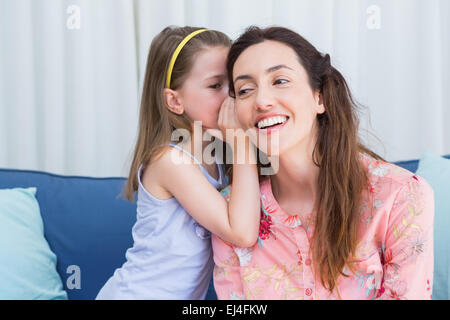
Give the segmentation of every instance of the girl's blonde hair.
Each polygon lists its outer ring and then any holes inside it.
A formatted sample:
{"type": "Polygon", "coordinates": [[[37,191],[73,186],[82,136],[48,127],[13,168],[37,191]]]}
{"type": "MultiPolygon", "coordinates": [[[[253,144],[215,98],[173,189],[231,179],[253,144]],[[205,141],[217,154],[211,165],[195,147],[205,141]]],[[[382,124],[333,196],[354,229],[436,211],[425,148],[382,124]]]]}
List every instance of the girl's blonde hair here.
{"type": "MultiPolygon", "coordinates": [[[[129,176],[124,188],[125,196],[129,201],[134,202],[134,193],[138,188],[137,172],[140,165],[144,168],[153,160],[161,155],[165,145],[170,143],[172,132],[176,129],[186,129],[192,133],[191,123],[184,114],[180,115],[170,112],[166,106],[163,93],[166,83],[168,68],[173,53],[184,38],[191,33],[202,28],[185,26],[187,27],[167,27],[158,34],[152,41],[147,59],[147,64],[140,106],[138,136],[129,173],[129,176]]],[[[171,89],[176,90],[181,88],[191,69],[198,53],[208,48],[219,46],[231,47],[231,39],[223,33],[215,30],[208,30],[197,35],[184,46],[177,58],[171,76],[171,89]]]]}

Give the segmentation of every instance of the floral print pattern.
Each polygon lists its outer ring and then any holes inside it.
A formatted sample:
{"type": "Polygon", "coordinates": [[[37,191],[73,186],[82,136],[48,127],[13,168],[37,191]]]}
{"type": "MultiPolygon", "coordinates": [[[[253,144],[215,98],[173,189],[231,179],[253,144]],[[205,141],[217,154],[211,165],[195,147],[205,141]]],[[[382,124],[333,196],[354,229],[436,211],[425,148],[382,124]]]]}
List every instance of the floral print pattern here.
{"type": "Polygon", "coordinates": [[[265,240],[269,238],[273,233],[270,227],[274,224],[273,223],[270,213],[267,211],[271,211],[270,208],[266,208],[262,207],[259,234],[259,240],[265,240]]]}
{"type": "MultiPolygon", "coordinates": [[[[302,215],[304,222],[297,216],[290,216],[281,209],[273,196],[269,179],[262,180],[260,184],[262,207],[258,244],[251,248],[237,248],[212,235],[215,263],[214,284],[219,299],[410,299],[431,299],[433,276],[433,230],[434,206],[433,191],[423,178],[392,164],[374,159],[367,155],[360,154],[360,158],[369,174],[369,184],[363,194],[363,200],[359,209],[358,242],[355,256],[348,260],[348,265],[342,270],[348,277],[340,276],[337,283],[337,290],[329,293],[314,274],[314,268],[311,258],[310,243],[314,230],[314,216],[302,215]]],[[[221,193],[229,201],[231,185],[221,193]]]]}

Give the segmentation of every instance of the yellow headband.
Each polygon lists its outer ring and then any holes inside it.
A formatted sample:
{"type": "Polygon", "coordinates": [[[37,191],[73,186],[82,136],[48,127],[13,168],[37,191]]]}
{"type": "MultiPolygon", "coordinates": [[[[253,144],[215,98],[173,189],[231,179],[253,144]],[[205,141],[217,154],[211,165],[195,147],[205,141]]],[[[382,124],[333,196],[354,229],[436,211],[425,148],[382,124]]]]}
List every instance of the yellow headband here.
{"type": "Polygon", "coordinates": [[[190,34],[183,39],[183,40],[178,46],[174,52],[170,61],[167,77],[166,84],[166,88],[170,88],[172,71],[177,58],[182,49],[188,41],[198,34],[202,32],[209,30],[207,29],[202,29],[195,31],[190,34]]]}

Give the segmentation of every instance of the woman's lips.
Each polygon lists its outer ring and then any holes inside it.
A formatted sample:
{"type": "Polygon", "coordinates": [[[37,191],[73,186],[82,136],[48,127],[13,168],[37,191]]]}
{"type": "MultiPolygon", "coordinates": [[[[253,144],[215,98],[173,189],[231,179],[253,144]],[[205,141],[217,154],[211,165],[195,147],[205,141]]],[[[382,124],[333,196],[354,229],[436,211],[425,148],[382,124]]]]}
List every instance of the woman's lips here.
{"type": "Polygon", "coordinates": [[[289,118],[286,118],[288,119],[284,122],[280,124],[275,125],[267,128],[261,128],[256,127],[257,132],[268,135],[269,133],[270,135],[272,131],[278,131],[282,129],[286,124],[289,120],[289,118]]]}

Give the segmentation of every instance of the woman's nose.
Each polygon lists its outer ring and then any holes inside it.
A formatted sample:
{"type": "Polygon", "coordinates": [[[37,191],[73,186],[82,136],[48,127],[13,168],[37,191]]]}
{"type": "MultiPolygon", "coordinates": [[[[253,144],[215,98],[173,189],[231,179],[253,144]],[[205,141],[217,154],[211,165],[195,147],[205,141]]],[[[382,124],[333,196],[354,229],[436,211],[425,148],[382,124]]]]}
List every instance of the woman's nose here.
{"type": "Polygon", "coordinates": [[[270,109],[274,106],[273,98],[268,90],[266,89],[259,88],[257,94],[255,102],[255,109],[262,111],[265,111],[270,109]]]}

